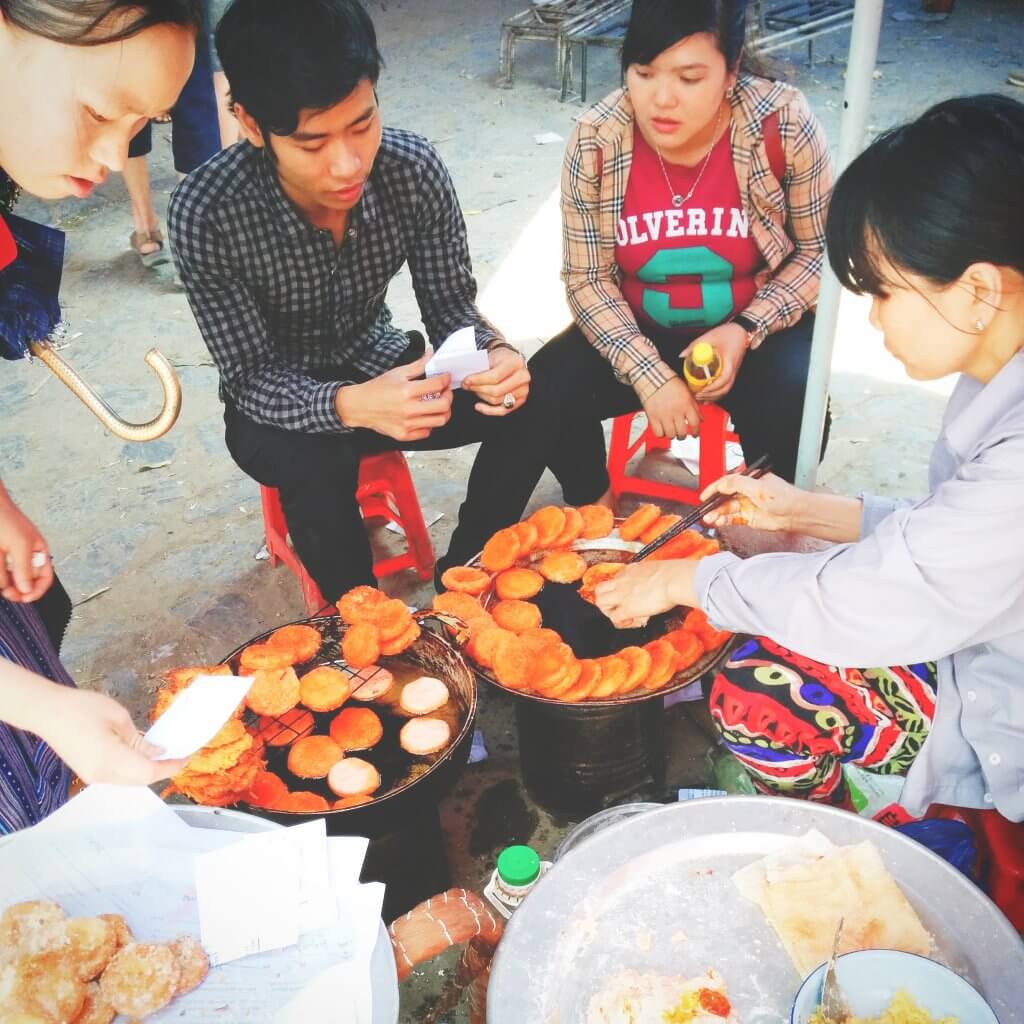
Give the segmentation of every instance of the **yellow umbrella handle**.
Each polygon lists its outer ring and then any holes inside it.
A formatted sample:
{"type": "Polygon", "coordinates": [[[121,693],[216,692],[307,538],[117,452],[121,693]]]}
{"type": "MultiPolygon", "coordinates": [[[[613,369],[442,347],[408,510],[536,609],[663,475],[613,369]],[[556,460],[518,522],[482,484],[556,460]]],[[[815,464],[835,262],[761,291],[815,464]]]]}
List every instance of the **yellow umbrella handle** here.
{"type": "Polygon", "coordinates": [[[147,422],[139,424],[131,423],[116,415],[110,407],[53,348],[49,342],[37,341],[30,344],[32,354],[46,365],[89,409],[109,432],[126,441],[137,442],[151,441],[162,437],[175,425],[181,409],[182,393],[180,381],[173,367],[157,349],[151,349],[145,356],[146,363],[152,368],[160,382],[163,393],[163,406],[158,415],[147,422]]]}

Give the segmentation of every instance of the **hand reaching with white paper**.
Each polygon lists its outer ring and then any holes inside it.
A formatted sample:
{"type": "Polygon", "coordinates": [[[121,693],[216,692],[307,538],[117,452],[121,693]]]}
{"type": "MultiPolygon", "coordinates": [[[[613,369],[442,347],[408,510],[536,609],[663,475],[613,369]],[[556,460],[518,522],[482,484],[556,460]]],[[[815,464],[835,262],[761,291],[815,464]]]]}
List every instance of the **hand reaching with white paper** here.
{"type": "Polygon", "coordinates": [[[448,374],[422,379],[433,352],[429,347],[424,356],[410,364],[398,366],[363,384],[343,386],[336,394],[336,412],[346,427],[368,429],[400,441],[413,441],[426,439],[433,430],[445,425],[451,417],[452,393],[448,374]]]}
{"type": "Polygon", "coordinates": [[[185,760],[154,760],[162,751],[145,741],[125,708],[112,698],[97,692],[60,687],[59,700],[49,723],[40,735],[84,782],[124,785],[150,785],[177,774],[185,767],[185,760]]]}
{"type": "Polygon", "coordinates": [[[182,760],[153,761],[161,751],[145,742],[126,709],[116,701],[103,694],[60,685],[7,661],[0,661],[0,720],[41,737],[82,780],[88,783],[102,782],[125,785],[149,785],[178,773],[185,766],[182,760]]]}
{"type": "Polygon", "coordinates": [[[476,394],[481,400],[473,406],[479,413],[490,416],[505,416],[522,406],[527,400],[530,388],[531,377],[524,355],[501,345],[488,351],[490,370],[472,375],[463,381],[463,388],[476,394]]]}

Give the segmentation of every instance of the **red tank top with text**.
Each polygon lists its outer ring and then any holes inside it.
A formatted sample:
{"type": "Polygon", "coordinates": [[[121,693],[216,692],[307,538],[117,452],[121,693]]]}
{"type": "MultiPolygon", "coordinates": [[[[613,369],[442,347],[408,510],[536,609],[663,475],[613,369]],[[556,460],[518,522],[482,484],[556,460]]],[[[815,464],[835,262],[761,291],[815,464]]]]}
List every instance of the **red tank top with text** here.
{"type": "Polygon", "coordinates": [[[716,143],[694,193],[680,209],[672,205],[672,193],[685,197],[697,179],[704,161],[692,168],[664,162],[664,171],[657,153],[636,129],[630,175],[617,229],[616,257],[623,274],[622,293],[642,326],[646,322],[664,330],[700,331],[722,323],[747,307],[757,288],[755,276],[766,264],[749,231],[748,216],[741,203],[728,132],[716,143]]]}

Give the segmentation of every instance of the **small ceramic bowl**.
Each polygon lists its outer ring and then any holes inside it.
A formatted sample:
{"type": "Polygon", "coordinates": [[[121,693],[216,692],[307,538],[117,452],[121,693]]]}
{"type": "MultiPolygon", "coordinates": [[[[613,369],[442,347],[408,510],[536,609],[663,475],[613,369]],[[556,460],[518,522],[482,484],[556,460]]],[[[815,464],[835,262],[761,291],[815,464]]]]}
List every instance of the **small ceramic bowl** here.
{"type": "MultiPolygon", "coordinates": [[[[888,1007],[898,991],[904,990],[935,1018],[953,1017],[963,1024],[998,1024],[996,1016],[985,1000],[968,982],[948,968],[925,957],[893,950],[864,950],[843,955],[837,959],[837,978],[853,1013],[859,1017],[872,1018],[880,1016],[888,1007]]],[[[805,979],[795,998],[789,1020],[791,1024],[807,1024],[819,1004],[825,968],[823,963],[805,979]]]]}

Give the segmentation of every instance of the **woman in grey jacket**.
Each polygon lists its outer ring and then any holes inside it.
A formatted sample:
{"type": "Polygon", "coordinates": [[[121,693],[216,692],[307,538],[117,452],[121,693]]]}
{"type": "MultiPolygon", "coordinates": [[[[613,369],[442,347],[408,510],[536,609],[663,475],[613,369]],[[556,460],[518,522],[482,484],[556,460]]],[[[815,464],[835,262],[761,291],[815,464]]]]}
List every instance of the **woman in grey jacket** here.
{"type": "Polygon", "coordinates": [[[933,107],[917,121],[883,135],[852,163],[836,184],[826,230],[830,262],[846,288],[873,296],[871,320],[913,380],[933,380],[959,373],[930,462],[930,492],[919,502],[801,492],[776,478],[725,477],[708,491],[734,495],[708,522],[793,530],[836,543],[822,553],[761,555],[744,561],[725,553],[697,562],[640,563],[597,589],[599,606],[619,625],[679,604],[702,608],[715,626],[755,636],[736,650],[712,686],[711,710],[725,741],[763,789],[842,803],[848,799],[841,768],[846,761],[886,774],[908,774],[901,802],[917,814],[933,803],[997,809],[1009,820],[1024,820],[1024,197],[1024,104],[994,95],[950,100],[933,107]],[[907,667],[861,670],[844,667],[871,664],[907,667]]]}

